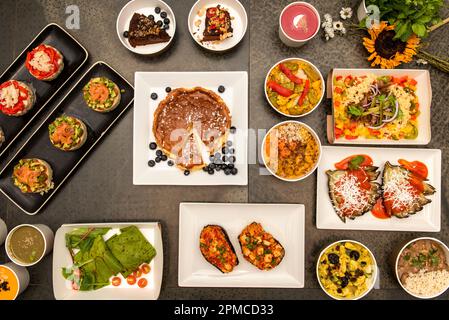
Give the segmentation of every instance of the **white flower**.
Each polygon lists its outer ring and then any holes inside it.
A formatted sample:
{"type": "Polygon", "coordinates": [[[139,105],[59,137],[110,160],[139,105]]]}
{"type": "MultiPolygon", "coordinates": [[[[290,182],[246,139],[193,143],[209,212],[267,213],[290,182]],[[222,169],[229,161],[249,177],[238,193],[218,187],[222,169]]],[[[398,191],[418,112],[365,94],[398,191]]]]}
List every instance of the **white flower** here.
{"type": "Polygon", "coordinates": [[[427,65],[428,63],[429,62],[424,59],[417,59],[416,62],[418,65],[427,65]]]}
{"type": "Polygon", "coordinates": [[[340,17],[344,20],[351,18],[353,13],[351,8],[349,7],[345,7],[347,8],[342,8],[340,12],[340,17]]]}
{"type": "Polygon", "coordinates": [[[343,27],[340,31],[341,35],[345,35],[346,33],[346,28],[343,27]]]}
{"type": "Polygon", "coordinates": [[[334,38],[335,32],[334,34],[334,29],[332,28],[325,28],[325,35],[328,36],[330,37],[328,38],[334,38]]]}
{"type": "Polygon", "coordinates": [[[328,28],[332,28],[333,25],[331,20],[330,22],[327,21],[322,23],[322,27],[323,29],[327,27],[328,28]]]}
{"type": "Polygon", "coordinates": [[[332,20],[333,20],[331,15],[327,13],[327,14],[324,15],[324,20],[327,22],[331,22],[332,24],[332,20]]]}
{"type": "Polygon", "coordinates": [[[340,21],[336,21],[334,22],[333,23],[333,27],[334,31],[342,31],[344,28],[344,26],[342,22],[340,21]]]}

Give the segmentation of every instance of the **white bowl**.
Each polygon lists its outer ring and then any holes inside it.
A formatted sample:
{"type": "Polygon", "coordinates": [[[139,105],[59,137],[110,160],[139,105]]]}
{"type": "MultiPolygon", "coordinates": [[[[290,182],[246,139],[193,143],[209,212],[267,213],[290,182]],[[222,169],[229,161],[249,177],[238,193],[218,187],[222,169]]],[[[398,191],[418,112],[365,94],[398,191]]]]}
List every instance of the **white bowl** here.
{"type": "Polygon", "coordinates": [[[272,66],[268,72],[265,78],[264,85],[264,90],[266,99],[272,108],[278,113],[287,117],[294,118],[298,118],[306,116],[314,111],[321,103],[325,93],[325,84],[324,79],[320,71],[319,70],[314,64],[307,60],[299,58],[288,58],[279,61],[272,66]],[[319,100],[316,104],[310,111],[300,115],[291,115],[284,113],[279,110],[273,105],[269,99],[267,91],[267,84],[269,76],[274,68],[281,63],[287,62],[293,60],[299,60],[309,64],[315,71],[319,76],[321,80],[322,84],[322,92],[321,96],[319,100]]]}
{"type": "Polygon", "coordinates": [[[132,0],[125,5],[120,12],[117,19],[116,26],[117,34],[124,47],[137,54],[144,55],[154,55],[164,51],[173,41],[176,31],[176,21],[175,16],[171,8],[166,3],[161,0],[132,0]],[[167,16],[170,20],[170,28],[166,31],[172,38],[167,42],[147,45],[134,48],[130,45],[128,39],[123,36],[123,33],[129,29],[129,24],[135,12],[146,15],[154,14],[156,22],[158,19],[158,14],[155,14],[154,9],[157,7],[161,7],[161,12],[163,11],[167,12],[167,16]]]}
{"type": "Polygon", "coordinates": [[[17,226],[10,231],[6,239],[5,246],[5,250],[9,259],[17,265],[23,267],[27,267],[35,265],[41,261],[48,253],[50,253],[53,247],[54,238],[54,234],[52,230],[48,226],[40,224],[33,225],[29,224],[23,224],[17,226]],[[20,228],[25,226],[33,228],[40,232],[43,237],[44,241],[44,251],[42,255],[39,259],[32,263],[25,263],[17,259],[10,250],[9,244],[11,237],[16,230],[20,228]]]}
{"type": "Polygon", "coordinates": [[[449,287],[449,286],[440,292],[431,296],[420,296],[415,294],[411,292],[407,289],[405,287],[400,280],[400,275],[399,277],[398,269],[399,259],[404,249],[411,244],[419,240],[430,240],[435,242],[438,243],[445,252],[446,256],[446,261],[449,262],[449,249],[444,243],[439,240],[435,238],[429,237],[420,237],[410,241],[402,247],[398,254],[396,258],[395,265],[395,272],[396,278],[402,288],[406,292],[414,297],[421,299],[430,299],[435,298],[439,296],[445,292],[449,287]]]}
{"type": "Polygon", "coordinates": [[[333,299],[338,300],[357,300],[361,299],[367,295],[373,288],[377,279],[378,273],[378,268],[376,260],[373,254],[370,249],[363,244],[357,241],[353,240],[340,240],[332,243],[322,250],[317,261],[316,268],[316,274],[317,280],[319,284],[322,289],[327,295],[333,299]],[[337,244],[343,242],[347,242],[354,243],[359,245],[368,251],[370,255],[373,262],[373,273],[370,284],[365,292],[361,295],[357,297],[350,299],[346,299],[333,296],[326,290],[320,280],[319,271],[319,266],[322,255],[331,247],[337,244]]]}
{"type": "Polygon", "coordinates": [[[306,178],[314,172],[317,168],[320,162],[322,153],[322,146],[319,138],[315,131],[310,127],[304,123],[298,121],[292,120],[288,120],[277,124],[270,129],[266,134],[262,142],[261,149],[261,155],[265,166],[270,173],[277,178],[284,181],[291,182],[296,182],[302,180],[306,178]],[[315,139],[318,145],[319,151],[319,155],[317,160],[313,168],[305,175],[301,177],[294,179],[288,179],[281,177],[271,170],[271,168],[267,165],[265,157],[265,145],[267,136],[271,135],[272,130],[286,123],[296,123],[306,128],[312,135],[315,139]]]}
{"type": "Polygon", "coordinates": [[[0,246],[4,243],[7,236],[7,227],[5,222],[1,219],[0,220],[0,246]]]}
{"type": "Polygon", "coordinates": [[[246,32],[248,25],[248,20],[246,11],[243,5],[237,0],[224,0],[220,1],[212,0],[198,0],[191,8],[188,18],[188,29],[190,34],[197,44],[208,50],[217,52],[226,51],[231,49],[241,42],[246,32]],[[204,30],[205,22],[205,9],[208,7],[214,7],[219,4],[229,10],[230,16],[234,18],[231,23],[233,30],[233,36],[217,43],[209,42],[204,43],[200,41],[204,30]],[[200,17],[197,13],[202,9],[204,9],[204,14],[200,17]],[[194,25],[197,20],[201,20],[201,24],[198,26],[194,25]]]}
{"type": "Polygon", "coordinates": [[[17,280],[18,284],[18,290],[13,300],[17,299],[18,296],[28,287],[30,280],[30,276],[28,271],[25,267],[19,266],[11,262],[1,265],[0,265],[0,266],[5,268],[11,271],[15,276],[17,280]]]}

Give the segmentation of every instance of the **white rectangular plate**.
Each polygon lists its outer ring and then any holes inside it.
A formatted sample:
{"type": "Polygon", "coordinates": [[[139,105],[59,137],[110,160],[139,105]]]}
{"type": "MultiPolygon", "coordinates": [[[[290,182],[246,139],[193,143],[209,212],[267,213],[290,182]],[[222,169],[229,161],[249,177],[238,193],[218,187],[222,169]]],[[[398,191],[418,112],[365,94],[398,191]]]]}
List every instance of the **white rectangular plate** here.
{"type": "Polygon", "coordinates": [[[56,233],[54,242],[53,259],[53,289],[56,300],[154,300],[158,299],[161,287],[163,271],[163,246],[161,232],[161,225],[158,223],[103,223],[99,224],[74,224],[62,225],[56,233]],[[122,276],[118,275],[122,281],[119,287],[108,286],[94,291],[87,291],[83,292],[73,290],[71,286],[71,282],[64,279],[62,275],[62,268],[69,267],[73,264],[70,254],[65,244],[65,234],[77,228],[85,227],[90,228],[112,228],[105,236],[106,239],[119,232],[119,229],[132,225],[137,226],[147,240],[155,247],[157,254],[150,264],[151,272],[145,277],[148,281],[148,286],[142,289],[136,285],[132,286],[128,285],[122,276]]]}
{"type": "Polygon", "coordinates": [[[248,152],[247,134],[248,128],[248,77],[247,72],[135,72],[134,132],[133,137],[133,185],[248,185],[248,180],[247,156],[248,152]],[[222,172],[216,172],[213,176],[202,171],[192,172],[189,176],[185,176],[182,170],[175,167],[170,167],[165,163],[160,163],[152,168],[148,166],[148,161],[155,158],[154,151],[149,149],[149,143],[155,141],[152,129],[154,112],[159,104],[166,96],[165,88],[192,88],[198,86],[217,92],[219,85],[225,86],[225,92],[220,94],[230,110],[232,118],[232,125],[237,128],[236,134],[230,134],[229,139],[233,141],[236,159],[236,168],[240,171],[234,176],[227,176],[222,172]],[[157,101],[151,99],[151,93],[158,93],[157,101]]]}
{"type": "Polygon", "coordinates": [[[418,118],[418,135],[416,139],[411,140],[405,139],[399,140],[373,139],[359,138],[354,140],[340,139],[334,139],[334,125],[333,118],[328,124],[328,136],[330,143],[337,144],[353,144],[386,145],[427,145],[431,140],[431,121],[430,112],[432,97],[432,92],[431,88],[430,75],[428,70],[409,69],[340,69],[336,68],[329,74],[328,85],[328,94],[333,94],[333,79],[337,76],[345,76],[349,75],[356,76],[361,76],[370,73],[380,76],[394,76],[399,77],[407,75],[413,78],[417,81],[417,89],[416,93],[420,104],[420,114],[418,118]]]}
{"type": "MultiPolygon", "coordinates": [[[[323,146],[321,161],[318,168],[317,189],[317,229],[326,229],[363,230],[398,231],[429,232],[439,232],[441,223],[441,150],[429,149],[382,148],[332,147],[323,146]],[[358,154],[366,154],[372,157],[374,166],[378,166],[380,171],[382,171],[386,160],[395,165],[400,158],[410,161],[418,160],[424,162],[428,168],[429,173],[428,178],[430,184],[436,188],[436,194],[427,197],[433,201],[425,206],[423,210],[407,218],[401,219],[394,217],[387,219],[379,219],[375,217],[369,212],[353,220],[346,219],[346,223],[342,222],[335,212],[328,193],[328,178],[325,172],[327,170],[335,170],[334,164],[349,156],[358,154]]],[[[379,176],[379,183],[381,180],[382,172],[379,176]]]]}
{"type": "Polygon", "coordinates": [[[178,281],[179,287],[233,287],[304,288],[304,218],[305,210],[303,205],[299,204],[231,204],[209,203],[180,203],[179,242],[178,281]],[[267,232],[271,233],[283,246],[285,250],[285,256],[283,260],[275,269],[263,272],[245,260],[241,252],[238,236],[244,228],[252,222],[259,222],[267,232]],[[207,262],[201,253],[199,246],[200,233],[205,225],[214,224],[221,226],[226,230],[239,258],[239,264],[230,274],[224,274],[207,262]]]}

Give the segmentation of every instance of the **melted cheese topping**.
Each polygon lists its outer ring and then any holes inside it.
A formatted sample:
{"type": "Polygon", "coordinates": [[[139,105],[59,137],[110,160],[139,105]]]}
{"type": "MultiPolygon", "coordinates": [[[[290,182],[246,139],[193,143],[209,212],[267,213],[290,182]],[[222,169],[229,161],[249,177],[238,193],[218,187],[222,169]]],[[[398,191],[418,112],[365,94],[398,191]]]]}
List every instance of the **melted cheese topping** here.
{"type": "Polygon", "coordinates": [[[34,55],[34,56],[29,62],[32,67],[42,72],[48,72],[52,71],[54,67],[52,63],[51,62],[50,57],[43,51],[37,51],[34,55]]]}
{"type": "Polygon", "coordinates": [[[367,199],[366,194],[362,189],[358,180],[356,177],[350,174],[346,174],[340,179],[336,182],[335,187],[335,191],[342,200],[342,201],[336,209],[340,214],[346,216],[351,215],[356,212],[362,212],[365,207],[367,203],[367,199]]]}
{"type": "Polygon", "coordinates": [[[408,174],[400,170],[391,170],[391,174],[389,178],[383,185],[384,193],[384,197],[385,201],[391,201],[392,205],[392,209],[401,209],[406,208],[412,203],[413,203],[416,197],[413,186],[408,182],[408,174]]]}
{"type": "Polygon", "coordinates": [[[0,104],[4,105],[7,108],[11,108],[15,106],[18,102],[19,100],[19,96],[20,92],[19,89],[16,89],[12,82],[9,86],[5,87],[0,90],[0,104]]]}

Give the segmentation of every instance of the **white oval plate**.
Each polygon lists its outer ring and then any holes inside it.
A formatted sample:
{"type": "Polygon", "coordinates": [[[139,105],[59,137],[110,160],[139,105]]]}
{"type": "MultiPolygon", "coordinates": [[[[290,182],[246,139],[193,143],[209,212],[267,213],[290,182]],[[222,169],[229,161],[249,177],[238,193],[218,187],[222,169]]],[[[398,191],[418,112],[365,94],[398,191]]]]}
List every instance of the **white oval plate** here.
{"type": "Polygon", "coordinates": [[[133,0],[126,4],[122,9],[118,16],[116,26],[118,36],[122,44],[129,50],[135,53],[143,55],[152,55],[163,51],[172,43],[176,30],[176,23],[175,16],[171,8],[164,2],[160,0],[133,0]],[[155,8],[160,6],[161,12],[163,11],[167,12],[167,16],[170,20],[170,26],[167,32],[171,38],[168,42],[147,45],[134,48],[130,45],[128,39],[123,36],[123,33],[129,29],[129,24],[135,12],[149,16],[151,14],[155,16],[155,20],[162,20],[159,15],[155,13],[155,8]]]}
{"type": "Polygon", "coordinates": [[[219,1],[211,0],[198,0],[193,6],[189,14],[188,21],[188,28],[191,35],[195,41],[197,43],[205,49],[218,52],[228,50],[236,46],[243,38],[246,32],[248,23],[247,14],[242,4],[237,0],[223,0],[219,1]],[[206,9],[210,7],[215,7],[219,5],[229,11],[232,20],[231,23],[233,30],[233,36],[222,41],[201,42],[202,37],[205,26],[206,9]],[[202,22],[198,27],[195,24],[198,20],[202,22]],[[202,11],[203,13],[200,17],[199,13],[202,11]]]}

